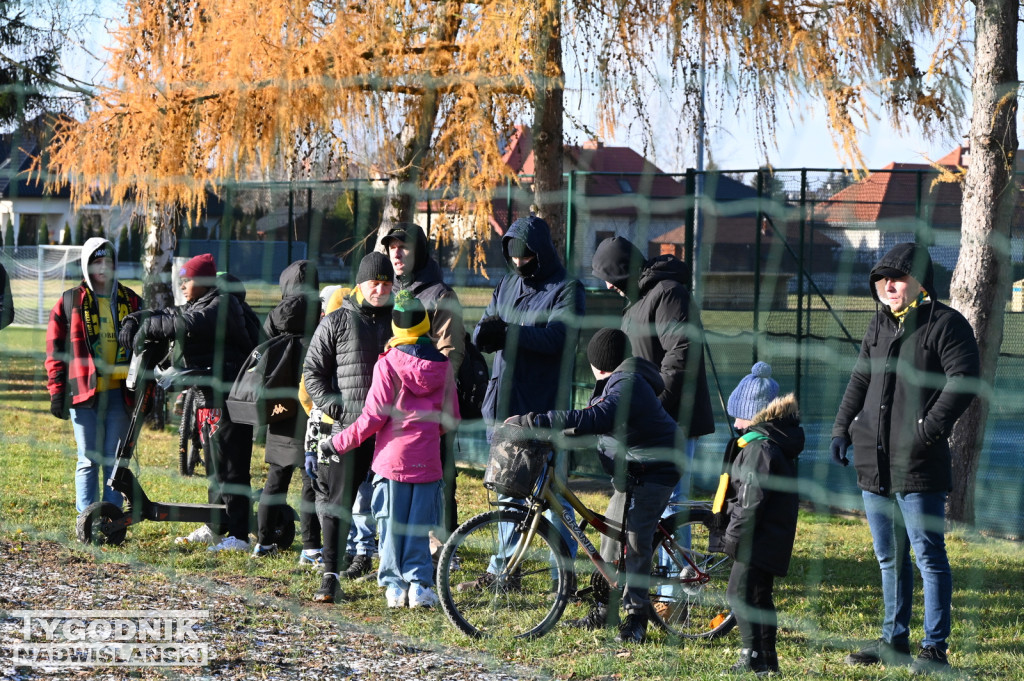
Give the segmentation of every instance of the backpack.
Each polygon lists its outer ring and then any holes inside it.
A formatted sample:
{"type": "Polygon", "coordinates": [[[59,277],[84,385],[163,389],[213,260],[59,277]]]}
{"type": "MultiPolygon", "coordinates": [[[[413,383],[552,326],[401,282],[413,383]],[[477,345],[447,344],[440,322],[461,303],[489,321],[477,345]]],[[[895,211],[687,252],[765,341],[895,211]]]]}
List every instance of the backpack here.
{"type": "Polygon", "coordinates": [[[240,369],[226,400],[226,406],[232,422],[257,426],[261,426],[296,417],[301,409],[298,399],[298,387],[300,375],[300,361],[304,354],[302,336],[298,334],[282,334],[257,345],[249,354],[240,369]]]}
{"type": "Polygon", "coordinates": [[[467,331],[465,338],[465,354],[456,379],[456,389],[461,419],[476,419],[482,417],[482,407],[489,380],[489,370],[487,362],[480,350],[473,344],[467,331]]]}

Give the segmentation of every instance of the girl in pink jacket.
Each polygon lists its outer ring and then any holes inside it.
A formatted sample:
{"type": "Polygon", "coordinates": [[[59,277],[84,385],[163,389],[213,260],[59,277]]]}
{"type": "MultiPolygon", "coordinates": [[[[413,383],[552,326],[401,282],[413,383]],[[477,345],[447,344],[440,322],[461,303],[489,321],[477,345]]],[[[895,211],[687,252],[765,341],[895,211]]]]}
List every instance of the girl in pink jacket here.
{"type": "Polygon", "coordinates": [[[327,456],[348,452],[376,433],[375,448],[371,467],[374,473],[372,507],[378,523],[380,561],[377,582],[385,587],[388,607],[430,607],[439,603],[433,588],[434,582],[428,532],[438,521],[442,472],[440,444],[442,432],[456,428],[459,417],[454,374],[447,358],[438,351],[429,337],[430,322],[422,304],[406,290],[396,296],[392,318],[393,337],[375,365],[371,387],[361,414],[353,424],[320,445],[327,456]]]}

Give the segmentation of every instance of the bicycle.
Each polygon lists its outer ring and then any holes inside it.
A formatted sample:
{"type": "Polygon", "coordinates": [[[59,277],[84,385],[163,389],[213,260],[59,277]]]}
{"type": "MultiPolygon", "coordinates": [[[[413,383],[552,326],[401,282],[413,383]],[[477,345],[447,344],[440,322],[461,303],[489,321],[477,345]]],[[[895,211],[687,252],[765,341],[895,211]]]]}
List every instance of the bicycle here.
{"type": "MultiPolygon", "coordinates": [[[[523,503],[490,502],[499,508],[479,514],[459,526],[444,545],[437,565],[437,585],[442,609],[453,624],[469,637],[480,638],[503,634],[525,639],[541,637],[557,624],[572,597],[605,596],[603,589],[622,589],[617,567],[622,564],[622,551],[615,566],[605,562],[584,532],[587,525],[624,545],[622,525],[590,509],[567,487],[566,480],[556,473],[551,446],[535,442],[531,447],[521,447],[504,461],[492,451],[484,484],[503,495],[526,499],[523,503]],[[566,527],[596,568],[589,587],[578,589],[574,566],[564,539],[543,513],[554,508],[559,522],[566,527]],[[579,524],[563,508],[559,497],[565,498],[582,520],[579,524]],[[469,583],[487,573],[485,587],[464,588],[469,583]]],[[[709,548],[713,515],[708,504],[694,503],[660,521],[655,535],[649,588],[651,601],[650,621],[676,639],[713,639],[730,631],[736,622],[727,601],[726,587],[733,560],[709,548]],[[690,547],[685,547],[675,538],[684,527],[690,529],[690,547]],[[658,548],[664,549],[670,560],[669,568],[658,567],[658,548]]]]}

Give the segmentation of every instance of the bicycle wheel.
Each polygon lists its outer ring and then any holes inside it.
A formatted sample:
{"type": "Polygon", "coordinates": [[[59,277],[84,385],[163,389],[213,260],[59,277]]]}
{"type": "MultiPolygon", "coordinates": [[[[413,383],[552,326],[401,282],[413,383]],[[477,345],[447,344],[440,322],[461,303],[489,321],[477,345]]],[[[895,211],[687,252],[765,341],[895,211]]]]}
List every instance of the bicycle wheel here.
{"type": "Polygon", "coordinates": [[[549,521],[541,516],[537,531],[523,550],[523,558],[510,574],[497,556],[504,545],[510,545],[505,553],[512,554],[511,541],[524,542],[529,515],[521,509],[500,509],[477,515],[458,527],[443,547],[437,567],[437,584],[441,605],[448,618],[459,630],[474,638],[507,635],[517,638],[536,638],[548,632],[562,615],[569,600],[572,571],[569,553],[564,541],[549,521]]]}
{"type": "Polygon", "coordinates": [[[179,428],[179,473],[184,476],[193,476],[197,465],[202,462],[202,450],[197,419],[198,409],[206,405],[202,393],[198,389],[190,388],[185,391],[179,428]]]}
{"type": "Polygon", "coordinates": [[[651,620],[671,636],[683,638],[716,638],[730,631],[737,624],[728,602],[726,591],[733,560],[724,554],[709,551],[710,532],[708,525],[712,515],[708,510],[695,509],[676,513],[661,522],[673,537],[656,536],[650,593],[652,609],[651,620]],[[666,547],[669,557],[668,566],[659,565],[659,549],[666,547]],[[690,534],[690,550],[683,545],[685,534],[680,531],[688,527],[690,534]]]}

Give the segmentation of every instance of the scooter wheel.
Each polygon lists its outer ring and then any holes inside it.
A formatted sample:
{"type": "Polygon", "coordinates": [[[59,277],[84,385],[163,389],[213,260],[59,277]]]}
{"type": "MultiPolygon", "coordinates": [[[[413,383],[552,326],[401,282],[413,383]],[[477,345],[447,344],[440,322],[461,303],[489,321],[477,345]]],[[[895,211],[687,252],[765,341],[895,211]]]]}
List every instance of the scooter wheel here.
{"type": "Polygon", "coordinates": [[[123,518],[124,514],[117,506],[109,502],[97,502],[90,505],[79,514],[76,523],[76,532],[78,540],[83,543],[98,545],[119,545],[123,543],[126,537],[127,528],[118,522],[123,518]]]}

